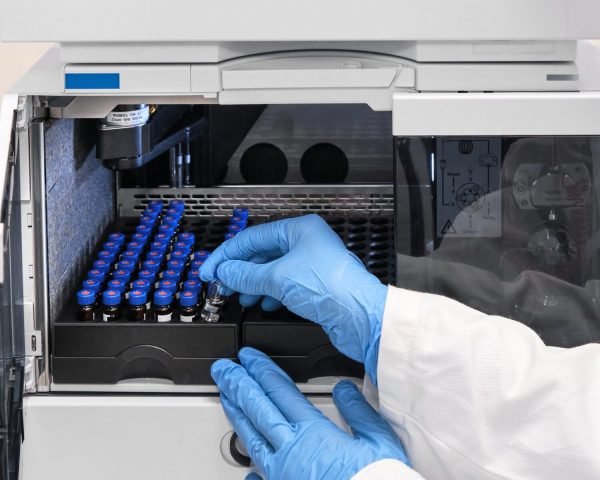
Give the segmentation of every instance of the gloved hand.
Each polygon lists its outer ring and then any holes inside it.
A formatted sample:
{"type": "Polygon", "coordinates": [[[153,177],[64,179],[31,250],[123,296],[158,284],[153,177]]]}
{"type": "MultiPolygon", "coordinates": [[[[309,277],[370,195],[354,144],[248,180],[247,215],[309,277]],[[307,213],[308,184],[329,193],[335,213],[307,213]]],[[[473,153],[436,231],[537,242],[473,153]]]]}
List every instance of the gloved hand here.
{"type": "Polygon", "coordinates": [[[246,307],[257,300],[258,296],[268,296],[263,301],[263,307],[274,307],[274,299],[281,302],[291,311],[322,326],[336,348],[349,357],[363,363],[370,378],[376,385],[376,373],[381,327],[387,292],[387,287],[368,271],[357,257],[346,249],[342,241],[323,219],[316,214],[259,225],[245,230],[216,249],[201,268],[201,278],[205,281],[212,281],[216,277],[227,287],[241,293],[240,302],[246,307]]]}
{"type": "MultiPolygon", "coordinates": [[[[394,459],[409,463],[400,441],[391,428],[367,402],[351,381],[343,381],[337,384],[333,391],[333,399],[339,411],[352,430],[352,434],[345,433],[312,405],[297,388],[291,378],[272,362],[267,356],[252,348],[244,348],[238,353],[242,366],[225,359],[216,361],[212,367],[212,376],[220,390],[223,409],[256,466],[270,479],[293,480],[300,479],[304,480],[349,479],[366,466],[383,459],[394,459]]],[[[250,475],[255,480],[260,477],[250,475]]]]}

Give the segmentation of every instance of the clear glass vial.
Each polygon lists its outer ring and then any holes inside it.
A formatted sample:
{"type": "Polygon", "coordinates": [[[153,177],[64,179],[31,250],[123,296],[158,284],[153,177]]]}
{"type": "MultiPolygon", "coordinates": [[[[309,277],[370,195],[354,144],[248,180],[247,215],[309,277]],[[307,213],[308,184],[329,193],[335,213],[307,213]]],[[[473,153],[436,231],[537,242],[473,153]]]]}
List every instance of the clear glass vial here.
{"type": "Polygon", "coordinates": [[[225,287],[220,281],[216,280],[210,283],[206,296],[205,304],[200,315],[201,320],[210,323],[218,322],[222,313],[222,310],[226,302],[225,287]]]}

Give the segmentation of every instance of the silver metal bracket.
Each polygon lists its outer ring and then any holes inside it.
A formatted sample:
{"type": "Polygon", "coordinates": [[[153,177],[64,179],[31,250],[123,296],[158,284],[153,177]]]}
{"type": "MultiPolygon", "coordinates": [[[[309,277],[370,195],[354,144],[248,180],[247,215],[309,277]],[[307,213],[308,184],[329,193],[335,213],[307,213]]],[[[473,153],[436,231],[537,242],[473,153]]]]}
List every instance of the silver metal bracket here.
{"type": "Polygon", "coordinates": [[[25,344],[25,352],[27,356],[41,357],[43,353],[43,347],[42,342],[41,331],[35,330],[36,331],[26,333],[25,344]]]}

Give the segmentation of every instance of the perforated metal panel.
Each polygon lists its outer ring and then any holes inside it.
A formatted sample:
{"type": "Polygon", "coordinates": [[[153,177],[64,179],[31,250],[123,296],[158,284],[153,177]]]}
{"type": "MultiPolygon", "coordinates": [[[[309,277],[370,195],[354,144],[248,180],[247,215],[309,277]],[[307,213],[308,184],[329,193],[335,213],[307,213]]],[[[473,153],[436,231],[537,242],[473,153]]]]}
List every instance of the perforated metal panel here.
{"type": "Polygon", "coordinates": [[[139,214],[150,200],[160,199],[167,200],[177,198],[185,200],[187,208],[186,215],[193,216],[229,216],[234,206],[243,206],[250,209],[252,216],[268,216],[276,214],[315,213],[346,213],[393,214],[394,208],[393,185],[355,185],[349,186],[329,185],[313,186],[264,186],[174,189],[166,188],[142,189],[118,189],[118,205],[120,217],[135,216],[139,214]]]}

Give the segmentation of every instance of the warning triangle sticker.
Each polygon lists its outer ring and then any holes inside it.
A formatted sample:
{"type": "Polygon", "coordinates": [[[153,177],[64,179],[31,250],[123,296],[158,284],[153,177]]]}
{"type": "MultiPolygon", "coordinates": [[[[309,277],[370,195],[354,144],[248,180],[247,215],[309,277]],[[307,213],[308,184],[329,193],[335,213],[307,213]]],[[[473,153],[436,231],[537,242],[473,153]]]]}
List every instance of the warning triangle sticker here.
{"type": "Polygon", "coordinates": [[[456,234],[456,231],[453,226],[451,220],[448,220],[442,229],[441,233],[443,234],[441,235],[452,234],[456,234]]]}

